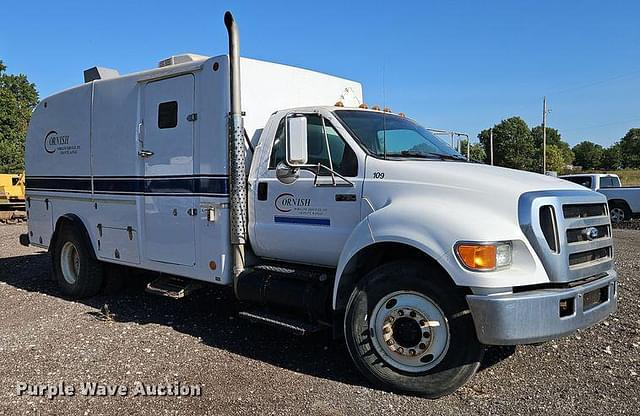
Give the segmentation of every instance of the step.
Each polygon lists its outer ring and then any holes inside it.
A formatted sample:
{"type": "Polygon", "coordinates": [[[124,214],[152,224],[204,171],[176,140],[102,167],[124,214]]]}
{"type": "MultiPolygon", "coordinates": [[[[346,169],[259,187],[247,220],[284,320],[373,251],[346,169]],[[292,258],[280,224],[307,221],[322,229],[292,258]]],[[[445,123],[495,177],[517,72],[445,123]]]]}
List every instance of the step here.
{"type": "Polygon", "coordinates": [[[313,324],[290,317],[262,311],[241,311],[238,315],[242,318],[255,323],[260,323],[276,327],[301,336],[321,331],[327,327],[317,324],[313,324]]]}
{"type": "Polygon", "coordinates": [[[327,281],[329,276],[327,271],[305,268],[297,268],[278,265],[262,264],[251,267],[254,268],[252,269],[266,271],[282,277],[295,279],[299,280],[310,281],[323,282],[327,281]]]}
{"type": "Polygon", "coordinates": [[[195,290],[200,288],[204,285],[197,281],[191,279],[187,279],[169,275],[163,275],[147,284],[145,291],[150,293],[175,299],[179,299],[184,297],[191,293],[195,290]]]}

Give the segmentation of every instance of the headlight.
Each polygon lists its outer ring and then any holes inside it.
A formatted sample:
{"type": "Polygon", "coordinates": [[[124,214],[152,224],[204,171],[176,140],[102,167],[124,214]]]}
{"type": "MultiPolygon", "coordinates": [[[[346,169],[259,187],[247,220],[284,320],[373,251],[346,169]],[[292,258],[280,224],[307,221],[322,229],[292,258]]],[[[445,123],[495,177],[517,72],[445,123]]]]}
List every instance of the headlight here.
{"type": "Polygon", "coordinates": [[[477,242],[461,242],[456,244],[455,248],[455,252],[460,262],[467,268],[474,271],[493,271],[510,266],[512,261],[512,250],[510,242],[497,242],[493,243],[477,242]]]}

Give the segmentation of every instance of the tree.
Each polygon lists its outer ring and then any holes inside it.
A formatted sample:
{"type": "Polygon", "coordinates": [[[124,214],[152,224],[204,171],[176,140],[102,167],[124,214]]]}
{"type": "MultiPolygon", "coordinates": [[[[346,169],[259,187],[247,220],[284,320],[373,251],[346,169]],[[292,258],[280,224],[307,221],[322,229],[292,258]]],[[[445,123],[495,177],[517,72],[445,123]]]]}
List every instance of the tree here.
{"type": "Polygon", "coordinates": [[[15,173],[24,169],[24,144],[29,120],[33,109],[38,101],[38,94],[34,84],[29,82],[25,75],[6,75],[6,67],[0,59],[0,173],[15,173]]]}
{"type": "Polygon", "coordinates": [[[595,169],[601,167],[604,153],[603,147],[590,141],[583,141],[572,148],[575,155],[575,163],[585,169],[595,169]]]}
{"type": "MultiPolygon", "coordinates": [[[[562,140],[561,136],[558,130],[547,126],[546,131],[546,140],[547,146],[556,146],[559,151],[563,161],[563,165],[562,170],[565,170],[565,165],[570,165],[574,162],[575,156],[568,143],[562,140]]],[[[542,168],[543,130],[541,125],[540,125],[533,128],[531,132],[534,140],[534,145],[536,149],[536,154],[540,172],[542,168]]],[[[549,148],[547,148],[547,161],[549,158],[549,148]]],[[[548,165],[546,170],[552,170],[548,165]]]]}
{"type": "Polygon", "coordinates": [[[601,167],[606,170],[613,170],[620,169],[622,165],[622,154],[620,148],[620,143],[618,142],[608,148],[604,149],[603,155],[601,163],[601,167]]]}
{"type": "Polygon", "coordinates": [[[640,168],[640,128],[631,128],[619,142],[622,161],[625,168],[640,168]]]}
{"type": "MultiPolygon", "coordinates": [[[[525,121],[519,117],[511,117],[494,126],[493,128],[494,160],[495,165],[524,170],[530,170],[535,169],[536,165],[534,145],[533,138],[530,130],[525,121]]],[[[490,137],[489,128],[479,133],[478,137],[484,148],[486,154],[490,155],[490,137]]]]}
{"type": "Polygon", "coordinates": [[[567,164],[565,161],[565,156],[560,146],[553,144],[547,146],[547,160],[546,171],[554,171],[559,173],[563,173],[566,169],[567,164]]]}
{"type": "MultiPolygon", "coordinates": [[[[475,143],[470,145],[469,151],[471,160],[481,162],[486,162],[486,154],[483,145],[480,143],[475,143]]],[[[463,138],[460,142],[461,153],[465,156],[467,155],[467,140],[463,138]]]]}

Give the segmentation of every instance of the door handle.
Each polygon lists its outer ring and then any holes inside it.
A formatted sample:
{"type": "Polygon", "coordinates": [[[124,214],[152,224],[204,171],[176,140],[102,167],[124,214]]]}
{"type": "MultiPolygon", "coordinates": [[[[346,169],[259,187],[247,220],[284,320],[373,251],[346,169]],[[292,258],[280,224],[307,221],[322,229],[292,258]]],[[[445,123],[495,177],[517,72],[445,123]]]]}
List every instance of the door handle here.
{"type": "Polygon", "coordinates": [[[257,199],[260,201],[265,201],[267,200],[268,192],[268,183],[266,182],[259,182],[258,184],[257,199]]]}
{"type": "Polygon", "coordinates": [[[154,152],[149,150],[147,150],[141,149],[143,150],[138,151],[138,156],[142,158],[145,158],[150,157],[154,155],[154,152]]]}

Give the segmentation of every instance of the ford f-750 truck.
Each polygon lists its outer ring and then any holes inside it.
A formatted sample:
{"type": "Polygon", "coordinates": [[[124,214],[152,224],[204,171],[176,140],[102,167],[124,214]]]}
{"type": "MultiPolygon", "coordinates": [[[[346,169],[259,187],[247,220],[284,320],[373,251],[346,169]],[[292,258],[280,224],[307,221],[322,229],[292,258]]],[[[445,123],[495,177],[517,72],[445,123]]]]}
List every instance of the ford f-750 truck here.
{"type": "Polygon", "coordinates": [[[159,68],[127,75],[97,67],[85,72],[85,83],[41,100],[32,115],[26,147],[29,232],[21,241],[50,251],[54,274],[64,294],[83,298],[98,293],[103,283],[105,263],[162,272],[148,290],[180,298],[196,281],[231,286],[245,307],[240,316],[303,334],[328,327],[345,340],[356,367],[378,386],[435,397],[453,392],[476,373],[486,346],[536,343],[566,335],[599,322],[616,309],[616,282],[610,221],[605,197],[575,184],[542,175],[472,163],[413,120],[401,114],[365,108],[360,83],[301,69],[239,57],[238,30],[230,12],[224,16],[229,35],[230,54],[210,58],[191,55],[175,56],[161,62],[159,68]]]}

